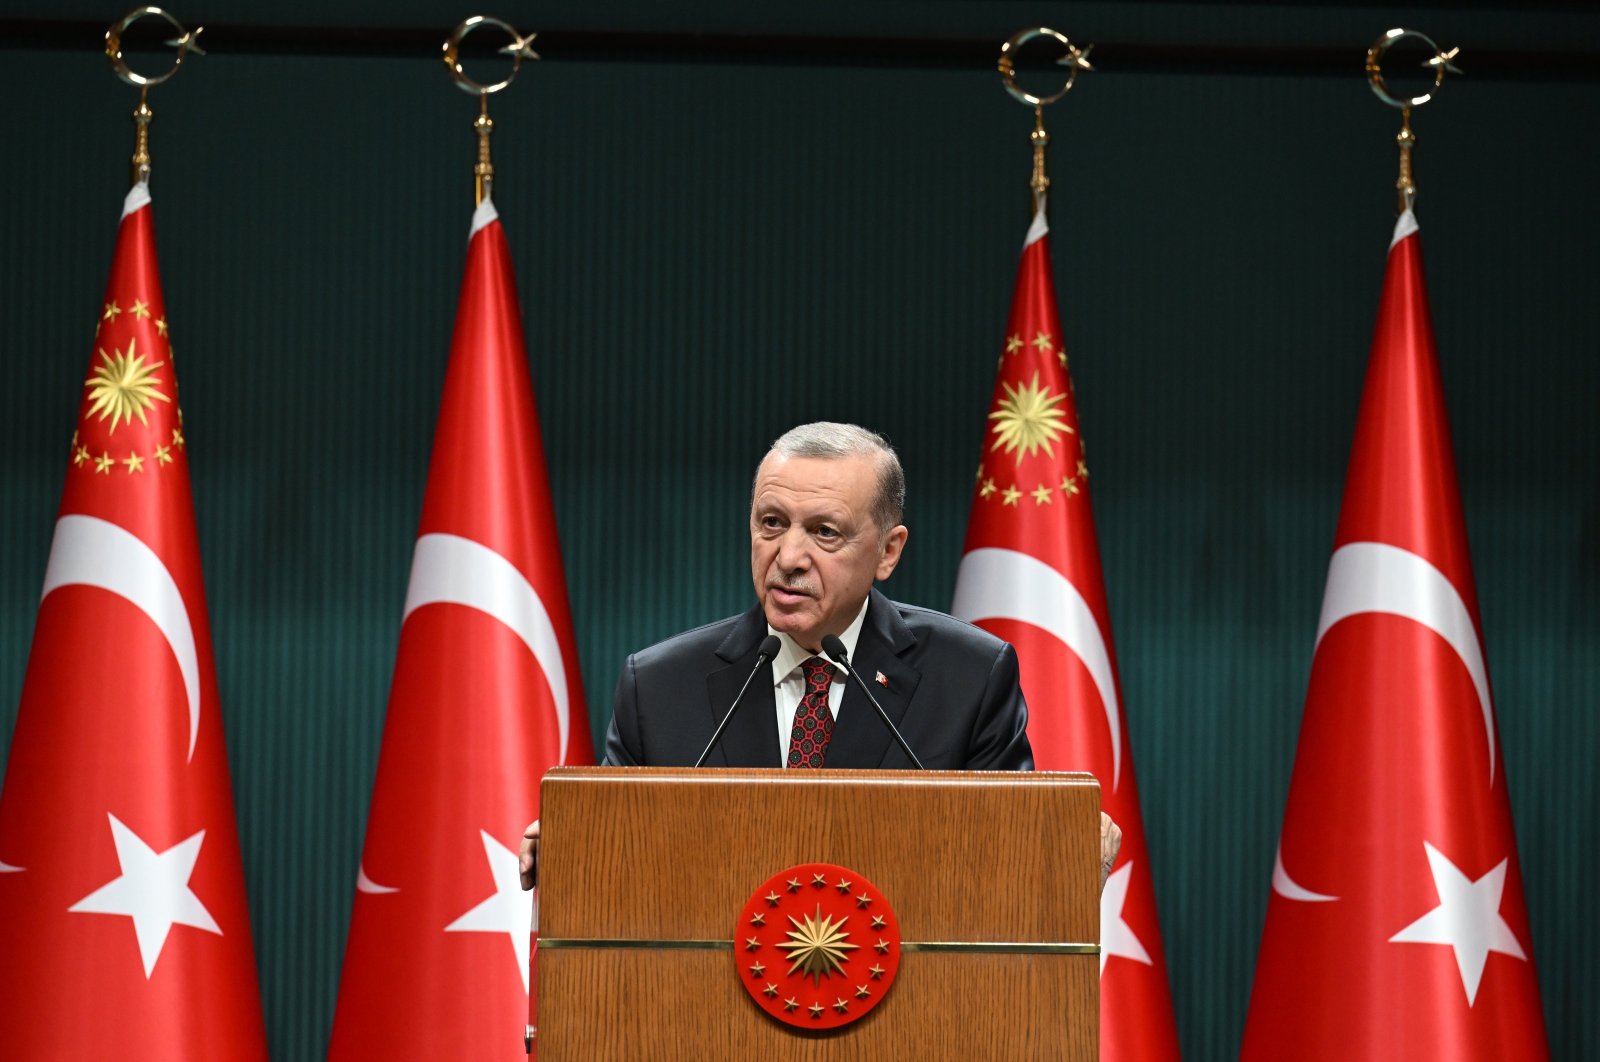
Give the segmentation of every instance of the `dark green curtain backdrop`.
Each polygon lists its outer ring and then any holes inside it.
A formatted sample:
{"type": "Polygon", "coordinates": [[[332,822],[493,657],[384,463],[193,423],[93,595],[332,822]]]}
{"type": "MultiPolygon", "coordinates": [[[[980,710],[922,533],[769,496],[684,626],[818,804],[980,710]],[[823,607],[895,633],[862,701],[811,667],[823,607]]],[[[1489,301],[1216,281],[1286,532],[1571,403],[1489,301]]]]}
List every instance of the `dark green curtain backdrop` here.
{"type": "MultiPolygon", "coordinates": [[[[569,27],[1003,37],[1042,20],[1083,39],[1291,41],[1349,47],[1349,75],[1117,72],[1113,51],[1050,116],[1056,282],[1072,359],[1180,1032],[1190,1058],[1237,1052],[1392,217],[1396,115],[1373,100],[1359,73],[1364,47],[1402,20],[1464,47],[1467,75],[1417,116],[1418,211],[1551,1041],[1559,1058],[1600,1056],[1600,927],[1590,913],[1599,855],[1600,484],[1596,173],[1600,87],[1580,75],[1472,77],[1472,47],[1596,48],[1596,16],[1539,10],[1501,18],[1473,5],[1401,13],[1245,5],[890,4],[761,15],[700,2],[660,13],[639,2],[566,17],[569,27]]],[[[825,417],[874,425],[898,443],[910,476],[910,551],[887,589],[912,603],[948,605],[1026,211],[1030,114],[1005,96],[992,69],[835,63],[565,62],[551,49],[493,104],[497,199],[515,257],[593,729],[603,734],[615,672],[627,650],[745,607],[747,478],[768,440],[796,421],[825,417]]],[[[154,204],[165,292],[176,345],[264,1003],[274,1058],[319,1058],[328,1034],[470,214],[473,101],[450,87],[431,48],[414,58],[212,52],[153,93],[154,204]]],[[[0,758],[8,749],[72,428],[126,178],[134,93],[111,78],[91,39],[84,49],[0,48],[8,162],[0,171],[0,311],[7,347],[0,425],[0,758]]],[[[282,5],[273,20],[451,27],[468,9],[336,2],[282,5]]],[[[214,4],[179,17],[248,22],[245,5],[214,4]]],[[[69,16],[107,22],[121,10],[71,3],[69,16]]],[[[533,29],[537,14],[494,12],[533,29]]]]}

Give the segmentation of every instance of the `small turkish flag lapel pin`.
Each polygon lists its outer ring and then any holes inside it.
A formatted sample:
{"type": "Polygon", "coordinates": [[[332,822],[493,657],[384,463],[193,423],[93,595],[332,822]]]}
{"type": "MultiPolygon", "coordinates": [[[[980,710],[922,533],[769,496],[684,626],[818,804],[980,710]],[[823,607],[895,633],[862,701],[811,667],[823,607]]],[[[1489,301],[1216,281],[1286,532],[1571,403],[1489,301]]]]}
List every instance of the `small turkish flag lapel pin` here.
{"type": "Polygon", "coordinates": [[[889,685],[889,681],[886,675],[881,671],[877,671],[875,675],[875,682],[887,689],[889,685]]]}

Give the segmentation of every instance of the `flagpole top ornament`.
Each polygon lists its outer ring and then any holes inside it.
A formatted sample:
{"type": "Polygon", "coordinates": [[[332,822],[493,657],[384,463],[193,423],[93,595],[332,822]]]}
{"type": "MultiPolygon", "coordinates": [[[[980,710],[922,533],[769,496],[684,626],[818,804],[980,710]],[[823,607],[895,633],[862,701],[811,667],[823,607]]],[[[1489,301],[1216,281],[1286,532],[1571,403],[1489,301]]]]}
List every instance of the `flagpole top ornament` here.
{"type": "Polygon", "coordinates": [[[1382,101],[1390,106],[1404,111],[1430,102],[1443,83],[1446,73],[1463,74],[1454,63],[1461,49],[1442,50],[1431,38],[1421,32],[1397,27],[1387,31],[1369,49],[1366,56],[1365,71],[1374,94],[1382,101]],[[1433,90],[1413,97],[1397,97],[1391,93],[1384,79],[1381,64],[1389,48],[1395,44],[1408,39],[1420,42],[1435,54],[1421,63],[1422,67],[1431,68],[1433,73],[1433,90]]]}
{"type": "Polygon", "coordinates": [[[479,96],[480,112],[473,125],[477,135],[477,160],[474,167],[475,200],[478,205],[491,196],[493,175],[489,138],[493,130],[493,122],[488,115],[488,96],[506,89],[514,79],[524,58],[538,60],[539,56],[530,46],[537,32],[523,35],[505,21],[488,16],[474,15],[456,26],[443,44],[443,59],[457,87],[469,94],[479,96]],[[500,29],[510,38],[509,43],[497,50],[498,54],[511,56],[511,69],[502,80],[487,84],[476,81],[466,73],[460,57],[461,42],[473,31],[483,27],[500,29]]]}
{"type": "Polygon", "coordinates": [[[524,58],[536,60],[540,58],[530,45],[537,33],[522,35],[511,25],[497,18],[478,15],[469,18],[456,26],[443,45],[443,58],[458,88],[471,95],[485,96],[504,90],[514,79],[524,58]],[[511,69],[502,80],[487,84],[479,83],[466,74],[460,58],[460,49],[464,39],[474,31],[485,26],[502,30],[509,38],[509,43],[498,50],[498,54],[511,56],[511,69]]]}
{"type": "Polygon", "coordinates": [[[126,83],[143,90],[166,81],[174,75],[190,52],[199,55],[206,54],[197,41],[204,28],[199,26],[191,33],[171,14],[157,6],[144,6],[134,9],[109,27],[105,36],[105,53],[117,77],[126,83]],[[171,67],[159,75],[150,76],[137,73],[127,64],[122,48],[122,37],[135,22],[147,16],[161,19],[171,26],[176,36],[165,43],[176,48],[176,53],[171,67]]]}
{"type": "Polygon", "coordinates": [[[1007,92],[1020,102],[1033,108],[1035,125],[1030,137],[1033,147],[1033,170],[1030,182],[1035,211],[1041,208],[1050,183],[1045,166],[1045,149],[1050,141],[1043,122],[1043,108],[1063,98],[1073,87],[1080,72],[1093,72],[1094,68],[1088,60],[1093,44],[1079,48],[1063,33],[1047,27],[1029,27],[1019,31],[1002,44],[997,67],[1007,92]],[[1024,44],[1042,37],[1052,38],[1065,48],[1065,53],[1056,63],[1068,69],[1066,82],[1058,92],[1048,96],[1036,96],[1022,89],[1015,80],[1015,54],[1024,44]]]}
{"type": "Polygon", "coordinates": [[[1463,74],[1454,62],[1460,51],[1459,47],[1444,50],[1428,36],[1418,31],[1397,27],[1385,32],[1368,50],[1365,63],[1365,71],[1373,92],[1381,101],[1401,111],[1402,124],[1396,140],[1400,155],[1398,178],[1396,182],[1397,210],[1402,213],[1412,208],[1416,192],[1412,168],[1412,152],[1417,139],[1410,126],[1411,110],[1432,101],[1442,85],[1447,73],[1463,74]],[[1389,48],[1395,44],[1407,39],[1419,42],[1434,53],[1420,65],[1433,71],[1433,86],[1431,91],[1409,97],[1398,97],[1391,93],[1384,79],[1381,64],[1389,48]]]}
{"type": "Polygon", "coordinates": [[[1057,102],[1072,89],[1080,72],[1093,72],[1095,68],[1087,61],[1093,45],[1088,45],[1080,49],[1063,33],[1047,27],[1030,27],[1019,31],[1002,44],[997,66],[1007,92],[1020,102],[1036,109],[1057,102]],[[1023,90],[1015,80],[1015,54],[1024,44],[1042,37],[1049,37],[1062,45],[1066,52],[1056,63],[1069,69],[1066,82],[1058,92],[1048,96],[1036,96],[1023,90]]]}
{"type": "Polygon", "coordinates": [[[204,50],[199,47],[198,38],[204,27],[189,31],[171,14],[156,6],[143,6],[132,10],[108,28],[105,37],[105,53],[117,78],[140,90],[139,102],[132,115],[136,128],[136,147],[131,159],[132,183],[147,182],[150,175],[149,126],[154,113],[148,104],[149,87],[165,82],[175,74],[189,53],[204,55],[204,50]],[[164,43],[177,49],[173,62],[165,72],[152,76],[140,74],[129,66],[123,53],[122,40],[125,33],[133,23],[147,16],[162,19],[173,29],[176,37],[164,43]]]}

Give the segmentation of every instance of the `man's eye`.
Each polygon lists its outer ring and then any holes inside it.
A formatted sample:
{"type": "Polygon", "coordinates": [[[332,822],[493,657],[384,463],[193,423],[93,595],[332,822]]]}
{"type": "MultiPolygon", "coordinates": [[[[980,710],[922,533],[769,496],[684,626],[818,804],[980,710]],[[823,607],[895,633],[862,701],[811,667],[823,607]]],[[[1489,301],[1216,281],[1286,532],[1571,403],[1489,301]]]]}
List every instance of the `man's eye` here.
{"type": "Polygon", "coordinates": [[[825,525],[817,527],[816,533],[817,537],[823,540],[831,540],[835,539],[839,536],[839,532],[835,528],[825,525]]]}
{"type": "Polygon", "coordinates": [[[761,518],[760,525],[763,529],[772,530],[782,529],[782,521],[776,516],[769,515],[761,518]]]}

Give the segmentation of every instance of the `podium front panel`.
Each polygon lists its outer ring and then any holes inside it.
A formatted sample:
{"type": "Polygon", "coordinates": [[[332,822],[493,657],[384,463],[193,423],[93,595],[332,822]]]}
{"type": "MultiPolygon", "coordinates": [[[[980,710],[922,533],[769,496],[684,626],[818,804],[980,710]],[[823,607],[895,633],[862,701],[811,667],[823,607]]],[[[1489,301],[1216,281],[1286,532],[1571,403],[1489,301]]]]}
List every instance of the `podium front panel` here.
{"type": "Polygon", "coordinates": [[[542,783],[539,936],[536,964],[537,1054],[542,1059],[676,1059],[1095,1058],[1098,1050],[1098,787],[1092,776],[1060,773],[739,770],[662,768],[558,768],[542,783]],[[897,975],[886,997],[861,1019],[833,1030],[797,1030],[765,1014],[740,984],[737,921],[753,890],[784,868],[814,861],[842,865],[870,880],[894,909],[904,944],[897,975]]]}

